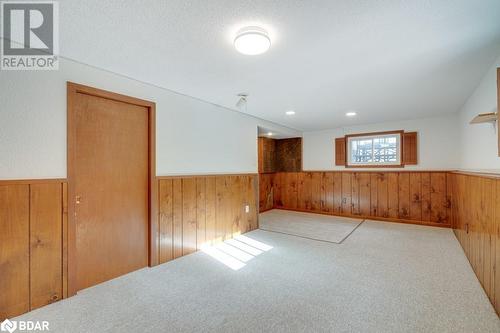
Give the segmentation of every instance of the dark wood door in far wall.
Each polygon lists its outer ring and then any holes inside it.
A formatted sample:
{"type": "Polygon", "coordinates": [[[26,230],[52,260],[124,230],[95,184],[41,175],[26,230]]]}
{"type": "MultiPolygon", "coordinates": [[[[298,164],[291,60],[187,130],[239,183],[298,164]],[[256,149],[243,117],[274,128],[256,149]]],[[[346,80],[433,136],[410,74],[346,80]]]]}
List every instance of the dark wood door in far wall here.
{"type": "Polygon", "coordinates": [[[75,211],[76,215],[76,279],[77,291],[141,268],[148,266],[148,221],[149,217],[148,176],[148,108],[82,93],[77,93],[74,102],[76,135],[74,184],[76,197],[71,199],[76,201],[75,211]]]}

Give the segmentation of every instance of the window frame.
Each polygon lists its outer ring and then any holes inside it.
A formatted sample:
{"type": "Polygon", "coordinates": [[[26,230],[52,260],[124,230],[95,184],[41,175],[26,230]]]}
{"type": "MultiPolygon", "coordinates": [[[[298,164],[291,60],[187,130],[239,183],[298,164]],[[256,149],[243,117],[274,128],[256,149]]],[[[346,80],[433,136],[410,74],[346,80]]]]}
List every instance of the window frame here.
{"type": "Polygon", "coordinates": [[[404,166],[403,146],[404,136],[404,130],[396,130],[392,131],[376,132],[367,133],[353,134],[345,135],[345,155],[346,153],[345,166],[347,168],[403,168],[404,166]],[[356,138],[364,137],[371,138],[378,136],[384,136],[387,135],[399,135],[399,163],[391,164],[379,164],[375,163],[363,164],[350,164],[351,156],[351,150],[350,143],[351,139],[356,138]]]}

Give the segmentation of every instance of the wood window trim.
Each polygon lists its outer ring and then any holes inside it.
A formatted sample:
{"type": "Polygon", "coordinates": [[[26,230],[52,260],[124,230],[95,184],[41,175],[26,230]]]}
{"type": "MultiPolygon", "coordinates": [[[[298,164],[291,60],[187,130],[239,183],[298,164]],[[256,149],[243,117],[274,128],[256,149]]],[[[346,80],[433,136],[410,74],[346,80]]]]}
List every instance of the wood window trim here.
{"type": "Polygon", "coordinates": [[[418,132],[414,131],[412,132],[404,132],[403,136],[402,147],[402,152],[403,164],[408,165],[418,165],[418,132]]]}
{"type": "Polygon", "coordinates": [[[149,232],[148,263],[150,267],[158,264],[159,246],[158,235],[159,235],[157,198],[158,188],[158,183],[156,179],[156,104],[152,102],[103,90],[71,82],[67,82],[67,172],[68,194],[68,236],[67,255],[68,296],[76,295],[77,290],[76,271],[76,245],[75,196],[74,179],[76,152],[76,110],[74,102],[78,93],[81,93],[96,97],[99,97],[144,107],[148,109],[148,139],[149,173],[148,177],[149,193],[149,217],[148,226],[149,232]]]}
{"type": "Polygon", "coordinates": [[[346,151],[345,153],[346,145],[346,141],[345,137],[340,137],[342,138],[336,138],[334,142],[335,152],[335,166],[345,166],[346,164],[346,151]]]}
{"type": "Polygon", "coordinates": [[[404,130],[394,130],[392,131],[373,132],[365,133],[349,134],[344,136],[345,140],[345,167],[348,168],[404,168],[405,165],[404,162],[403,150],[404,130]],[[392,134],[399,134],[401,139],[400,140],[400,163],[391,165],[348,165],[348,153],[349,151],[348,146],[349,142],[349,138],[356,137],[370,136],[385,135],[389,135],[392,134]]]}

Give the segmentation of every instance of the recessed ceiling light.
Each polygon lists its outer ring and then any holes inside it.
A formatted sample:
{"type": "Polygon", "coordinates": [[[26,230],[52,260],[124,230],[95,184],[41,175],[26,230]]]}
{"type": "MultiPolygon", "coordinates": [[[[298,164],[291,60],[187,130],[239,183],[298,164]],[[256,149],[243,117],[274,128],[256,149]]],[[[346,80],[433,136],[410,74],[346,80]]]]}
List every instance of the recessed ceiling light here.
{"type": "Polygon", "coordinates": [[[237,51],[243,54],[248,55],[256,55],[264,53],[269,49],[271,45],[271,41],[268,35],[267,31],[259,27],[251,26],[250,27],[246,27],[240,30],[239,31],[234,41],[234,45],[237,51]]]}
{"type": "Polygon", "coordinates": [[[273,133],[272,132],[268,132],[267,135],[269,136],[273,136],[273,133]]]}
{"type": "Polygon", "coordinates": [[[291,111],[286,111],[286,115],[292,116],[290,115],[295,115],[295,111],[289,110],[291,111]]]}
{"type": "Polygon", "coordinates": [[[357,115],[357,113],[355,112],[347,112],[345,115],[348,117],[353,117],[357,115]]]}

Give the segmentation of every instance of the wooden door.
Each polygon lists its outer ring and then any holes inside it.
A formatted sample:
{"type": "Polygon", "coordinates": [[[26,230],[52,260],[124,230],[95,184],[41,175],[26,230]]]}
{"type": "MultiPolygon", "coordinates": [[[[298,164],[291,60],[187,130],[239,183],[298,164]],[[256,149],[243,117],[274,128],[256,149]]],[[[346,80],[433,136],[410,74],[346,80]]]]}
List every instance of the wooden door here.
{"type": "Polygon", "coordinates": [[[74,111],[74,159],[72,183],[75,197],[69,199],[75,201],[74,207],[76,227],[76,283],[77,291],[144,267],[148,265],[148,248],[149,190],[148,186],[149,152],[148,108],[117,100],[79,92],[72,99],[74,111]]]}

